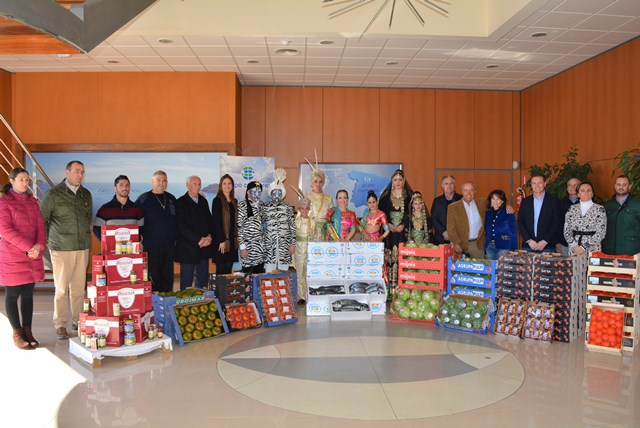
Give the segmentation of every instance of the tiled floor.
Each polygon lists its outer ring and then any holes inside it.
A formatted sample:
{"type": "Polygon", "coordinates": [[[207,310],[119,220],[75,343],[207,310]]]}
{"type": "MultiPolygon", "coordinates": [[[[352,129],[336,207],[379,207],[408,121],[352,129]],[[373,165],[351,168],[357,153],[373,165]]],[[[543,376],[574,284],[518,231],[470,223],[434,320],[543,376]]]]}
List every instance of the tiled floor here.
{"type": "MultiPolygon", "coordinates": [[[[630,355],[621,356],[587,353],[582,343],[542,343],[493,335],[475,336],[405,323],[393,322],[384,318],[368,322],[339,322],[301,317],[299,324],[236,333],[179,348],[170,353],[153,352],[131,361],[108,356],[97,370],[69,355],[67,341],[57,341],[51,324],[52,290],[37,290],[34,331],[44,348],[33,351],[20,351],[13,347],[10,328],[4,315],[0,315],[0,409],[0,427],[82,427],[105,426],[174,427],[208,426],[223,427],[527,427],[640,426],[640,363],[630,355]]],[[[4,310],[4,292],[0,292],[0,309],[4,310]]]]}

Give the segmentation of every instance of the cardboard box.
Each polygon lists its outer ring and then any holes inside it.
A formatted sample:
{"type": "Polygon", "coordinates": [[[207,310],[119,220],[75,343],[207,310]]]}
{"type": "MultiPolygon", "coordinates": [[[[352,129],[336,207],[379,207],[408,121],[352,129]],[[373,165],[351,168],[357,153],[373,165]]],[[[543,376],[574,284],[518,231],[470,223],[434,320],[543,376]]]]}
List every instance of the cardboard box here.
{"type": "Polygon", "coordinates": [[[235,303],[245,303],[250,300],[253,300],[253,287],[252,278],[249,274],[239,273],[240,274],[216,275],[213,283],[213,287],[215,291],[215,295],[223,306],[235,303]]]}
{"type": "Polygon", "coordinates": [[[343,264],[346,262],[345,249],[345,243],[339,242],[309,242],[308,245],[307,262],[310,264],[343,264]]]}
{"type": "Polygon", "coordinates": [[[143,271],[148,268],[147,257],[147,253],[143,253],[139,254],[113,255],[104,256],[105,269],[107,277],[107,285],[131,284],[130,278],[131,272],[135,272],[137,276],[137,281],[140,282],[143,280],[143,271]]]}
{"type": "Polygon", "coordinates": [[[152,291],[152,283],[148,281],[135,284],[116,285],[97,287],[94,285],[87,286],[87,295],[91,302],[92,311],[97,315],[102,316],[113,316],[113,303],[120,303],[120,315],[139,314],[153,310],[152,291]]]}
{"type": "Polygon", "coordinates": [[[479,262],[475,261],[468,261],[464,259],[460,259],[454,262],[451,257],[448,262],[450,271],[469,273],[476,274],[486,274],[490,275],[496,271],[496,262],[492,261],[489,265],[479,262]]]}
{"type": "Polygon", "coordinates": [[[119,347],[123,345],[124,333],[123,326],[119,317],[90,315],[85,313],[81,313],[79,323],[80,324],[79,328],[84,330],[88,336],[93,334],[105,336],[107,346],[119,347]]]}
{"type": "Polygon", "coordinates": [[[342,278],[345,276],[346,268],[344,264],[313,264],[309,263],[307,266],[307,278],[342,278]]]}
{"type": "Polygon", "coordinates": [[[383,265],[375,266],[356,266],[346,265],[345,278],[369,278],[373,279],[382,278],[383,270],[383,265]]]}
{"type": "Polygon", "coordinates": [[[371,253],[364,253],[362,254],[347,254],[346,262],[348,266],[361,266],[365,267],[370,266],[376,266],[374,267],[382,266],[384,262],[383,254],[371,253]]]}
{"type": "Polygon", "coordinates": [[[94,285],[97,284],[96,279],[96,274],[101,274],[105,273],[104,263],[104,259],[103,256],[99,255],[94,255],[92,258],[92,282],[94,285]]]}
{"type": "Polygon", "coordinates": [[[136,337],[136,343],[141,343],[148,339],[148,333],[150,324],[154,323],[154,313],[155,312],[151,311],[143,314],[135,314],[124,316],[120,316],[122,321],[130,317],[134,322],[134,330],[136,337]]]}
{"type": "Polygon", "coordinates": [[[377,254],[382,256],[384,251],[384,243],[380,242],[347,242],[346,245],[345,252],[348,254],[377,254]]]}
{"type": "Polygon", "coordinates": [[[116,242],[139,242],[140,240],[139,227],[134,224],[127,225],[101,225],[101,251],[103,255],[111,255],[115,254],[116,242]]]}

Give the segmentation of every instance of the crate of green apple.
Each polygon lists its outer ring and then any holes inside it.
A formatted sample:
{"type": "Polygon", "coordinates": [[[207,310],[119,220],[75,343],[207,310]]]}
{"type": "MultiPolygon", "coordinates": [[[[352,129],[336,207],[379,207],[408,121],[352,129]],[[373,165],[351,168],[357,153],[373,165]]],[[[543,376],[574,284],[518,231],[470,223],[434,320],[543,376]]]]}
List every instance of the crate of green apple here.
{"type": "Polygon", "coordinates": [[[187,343],[197,341],[218,337],[227,333],[229,330],[221,309],[217,298],[200,301],[196,303],[174,305],[172,311],[170,311],[171,321],[171,325],[169,329],[164,331],[177,342],[180,347],[187,343]]]}
{"type": "Polygon", "coordinates": [[[486,334],[490,324],[490,316],[494,309],[491,299],[465,295],[449,294],[443,298],[443,302],[437,314],[435,322],[438,327],[442,327],[448,329],[474,333],[486,334]]]}
{"type": "Polygon", "coordinates": [[[417,288],[398,286],[393,300],[390,312],[390,317],[395,320],[419,322],[420,323],[433,323],[441,301],[441,291],[425,290],[417,288]]]}

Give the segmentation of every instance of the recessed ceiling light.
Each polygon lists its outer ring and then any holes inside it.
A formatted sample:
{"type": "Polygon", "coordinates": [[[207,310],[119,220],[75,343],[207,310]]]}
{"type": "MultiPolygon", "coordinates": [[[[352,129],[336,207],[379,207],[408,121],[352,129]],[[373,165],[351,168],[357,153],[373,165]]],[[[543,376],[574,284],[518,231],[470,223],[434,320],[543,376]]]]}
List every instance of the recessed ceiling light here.
{"type": "Polygon", "coordinates": [[[160,38],[162,39],[158,39],[158,42],[164,44],[168,44],[173,43],[173,40],[164,38],[160,38]]]}
{"type": "Polygon", "coordinates": [[[396,61],[386,61],[385,64],[390,66],[397,65],[398,65],[398,62],[396,61]]]}
{"type": "Polygon", "coordinates": [[[282,48],[274,51],[275,55],[286,56],[294,56],[299,54],[299,52],[297,49],[287,48],[282,48]]]}
{"type": "Polygon", "coordinates": [[[245,62],[248,64],[258,64],[259,62],[259,60],[254,59],[250,59],[245,62]]]}
{"type": "Polygon", "coordinates": [[[319,43],[319,44],[324,45],[329,45],[334,44],[334,41],[330,40],[321,40],[319,43]]]}
{"type": "Polygon", "coordinates": [[[118,64],[121,62],[117,60],[108,60],[107,63],[112,64],[118,64]]]}
{"type": "Polygon", "coordinates": [[[496,64],[490,64],[485,67],[488,69],[492,69],[500,67],[496,64]]]}
{"type": "Polygon", "coordinates": [[[538,38],[547,36],[547,33],[543,32],[536,32],[531,35],[532,38],[538,38]]]}

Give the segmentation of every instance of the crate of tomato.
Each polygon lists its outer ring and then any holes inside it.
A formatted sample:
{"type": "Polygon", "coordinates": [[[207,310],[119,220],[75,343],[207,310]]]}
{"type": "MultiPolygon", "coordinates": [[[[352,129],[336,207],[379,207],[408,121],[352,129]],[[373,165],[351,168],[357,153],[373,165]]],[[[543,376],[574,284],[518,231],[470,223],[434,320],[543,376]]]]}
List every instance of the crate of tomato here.
{"type": "Polygon", "coordinates": [[[254,328],[258,328],[262,326],[262,320],[256,305],[254,302],[248,302],[246,303],[225,305],[225,313],[228,325],[229,325],[230,331],[235,331],[254,328]]]}

